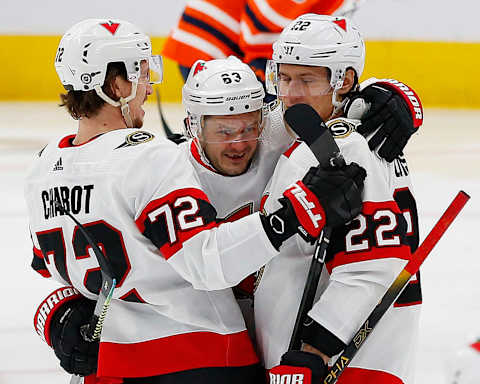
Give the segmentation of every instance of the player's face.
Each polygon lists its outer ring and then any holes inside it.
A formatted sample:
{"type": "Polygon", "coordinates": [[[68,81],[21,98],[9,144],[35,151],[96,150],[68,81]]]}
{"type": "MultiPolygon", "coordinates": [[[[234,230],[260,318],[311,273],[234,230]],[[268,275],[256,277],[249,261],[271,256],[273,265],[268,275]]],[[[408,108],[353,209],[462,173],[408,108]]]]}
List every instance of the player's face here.
{"type": "Polygon", "coordinates": [[[279,69],[279,86],[280,98],[283,102],[286,108],[302,103],[307,104],[314,108],[323,120],[327,120],[330,117],[333,110],[332,97],[333,90],[331,87],[328,69],[324,67],[305,66],[288,64],[280,64],[279,69]]]}
{"type": "Polygon", "coordinates": [[[204,119],[203,125],[199,139],[204,152],[213,166],[219,173],[229,176],[235,176],[246,172],[258,146],[258,139],[261,132],[261,111],[248,112],[250,113],[221,116],[209,116],[204,119]]]}
{"type": "MultiPolygon", "coordinates": [[[[130,116],[132,120],[133,127],[137,128],[141,128],[143,125],[143,123],[145,112],[142,107],[145,102],[151,93],[152,95],[153,89],[149,81],[149,66],[147,61],[143,60],[141,63],[140,72],[140,77],[138,82],[136,94],[135,98],[128,103],[130,111],[130,116]]],[[[129,89],[125,92],[127,97],[131,91],[132,83],[128,82],[127,81],[129,89]]]]}

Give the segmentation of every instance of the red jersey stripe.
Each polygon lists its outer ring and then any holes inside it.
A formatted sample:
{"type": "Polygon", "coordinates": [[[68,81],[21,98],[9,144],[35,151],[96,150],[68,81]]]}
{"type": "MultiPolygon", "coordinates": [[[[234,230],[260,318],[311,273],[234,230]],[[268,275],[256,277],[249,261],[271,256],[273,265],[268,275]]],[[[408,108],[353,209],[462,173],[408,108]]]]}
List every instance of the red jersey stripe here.
{"type": "Polygon", "coordinates": [[[333,259],[326,264],[330,274],[334,268],[344,265],[358,262],[390,258],[394,258],[406,260],[410,260],[411,256],[409,245],[403,244],[399,246],[390,246],[376,247],[365,251],[353,252],[338,252],[333,259]]]}
{"type": "Polygon", "coordinates": [[[210,332],[198,332],[182,334],[138,343],[120,344],[109,342],[101,342],[98,365],[98,376],[127,377],[142,377],[153,376],[206,367],[236,367],[249,365],[257,363],[258,359],[246,330],[234,334],[222,335],[210,332]]]}

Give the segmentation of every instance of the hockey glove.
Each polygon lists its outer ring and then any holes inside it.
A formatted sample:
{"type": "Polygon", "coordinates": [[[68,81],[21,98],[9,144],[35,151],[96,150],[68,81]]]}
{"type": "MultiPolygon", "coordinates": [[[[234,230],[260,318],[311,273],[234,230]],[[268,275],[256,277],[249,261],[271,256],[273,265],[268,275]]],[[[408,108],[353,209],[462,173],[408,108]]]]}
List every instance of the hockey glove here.
{"type": "Polygon", "coordinates": [[[300,351],[289,351],[284,354],[281,359],[280,365],[271,368],[269,372],[269,383],[272,384],[290,383],[301,384],[320,384],[328,371],[327,367],[322,358],[318,355],[312,353],[300,351]]]}
{"type": "Polygon", "coordinates": [[[87,299],[82,296],[72,287],[63,287],[51,293],[41,304],[37,310],[34,320],[34,324],[37,332],[54,350],[55,354],[60,361],[61,367],[70,374],[76,374],[84,376],[96,372],[99,346],[99,342],[86,342],[80,333],[80,327],[88,323],[93,313],[95,306],[95,301],[87,299]]]}
{"type": "Polygon", "coordinates": [[[307,241],[313,242],[320,234],[325,225],[335,227],[350,221],[361,212],[362,206],[361,194],[363,189],[363,182],[366,176],[366,171],[355,163],[340,167],[330,168],[312,167],[301,181],[296,182],[283,193],[284,197],[279,200],[282,205],[280,209],[267,216],[261,216],[263,226],[270,240],[276,249],[280,248],[281,244],[295,233],[299,234],[307,241]]]}
{"type": "Polygon", "coordinates": [[[346,107],[346,115],[349,116],[349,110],[357,98],[361,98],[370,104],[370,109],[361,119],[362,124],[356,129],[359,133],[366,137],[373,134],[368,141],[369,146],[371,150],[377,150],[378,155],[390,162],[401,154],[412,134],[416,132],[423,122],[423,112],[420,100],[413,90],[407,86],[395,80],[381,80],[368,86],[357,95],[351,98],[346,107]]]}

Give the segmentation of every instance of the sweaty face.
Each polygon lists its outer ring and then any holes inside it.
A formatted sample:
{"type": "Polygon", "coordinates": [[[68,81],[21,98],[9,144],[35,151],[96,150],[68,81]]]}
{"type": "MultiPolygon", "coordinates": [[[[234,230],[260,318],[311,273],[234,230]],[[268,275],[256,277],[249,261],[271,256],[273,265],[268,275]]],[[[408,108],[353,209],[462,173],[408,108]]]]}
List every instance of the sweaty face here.
{"type": "Polygon", "coordinates": [[[330,80],[328,68],[320,67],[285,64],[280,64],[279,69],[279,78],[280,98],[283,102],[286,108],[302,103],[310,105],[321,117],[325,122],[331,115],[333,110],[332,97],[333,90],[330,85],[330,80]]]}
{"type": "Polygon", "coordinates": [[[208,116],[204,118],[202,129],[199,138],[203,151],[215,169],[220,173],[227,176],[236,176],[246,172],[258,146],[258,138],[261,132],[261,111],[255,111],[253,112],[233,115],[219,116],[208,116]]]}

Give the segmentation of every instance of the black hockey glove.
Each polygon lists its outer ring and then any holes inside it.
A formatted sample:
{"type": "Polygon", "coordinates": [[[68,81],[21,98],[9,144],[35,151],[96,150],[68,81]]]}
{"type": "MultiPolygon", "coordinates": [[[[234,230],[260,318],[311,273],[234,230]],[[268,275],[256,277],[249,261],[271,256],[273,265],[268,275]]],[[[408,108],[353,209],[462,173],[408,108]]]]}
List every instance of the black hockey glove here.
{"type": "Polygon", "coordinates": [[[323,383],[324,377],[328,374],[328,369],[321,356],[312,353],[301,351],[289,351],[284,354],[281,359],[280,365],[271,368],[269,372],[269,384],[286,383],[318,384],[323,383]]]}
{"type": "Polygon", "coordinates": [[[261,215],[262,223],[267,235],[275,248],[279,249],[282,243],[297,232],[307,241],[313,242],[320,234],[325,225],[335,227],[350,221],[360,213],[362,208],[362,200],[363,182],[366,176],[365,170],[355,163],[339,167],[331,168],[312,167],[301,181],[295,183],[284,192],[284,197],[279,200],[282,205],[280,209],[269,215],[261,215]]]}
{"type": "Polygon", "coordinates": [[[361,120],[362,124],[356,129],[359,133],[366,137],[372,133],[374,133],[368,141],[369,146],[371,150],[377,150],[378,155],[390,162],[401,154],[412,134],[416,132],[421,124],[412,113],[413,106],[410,107],[411,101],[407,102],[408,98],[401,94],[402,90],[399,88],[390,88],[380,83],[374,83],[363,90],[348,103],[347,108],[347,117],[348,115],[348,106],[357,98],[362,98],[371,105],[369,110],[361,120]]]}
{"type": "Polygon", "coordinates": [[[175,133],[167,136],[167,139],[173,142],[178,145],[186,141],[187,141],[187,137],[182,134],[175,133]]]}
{"type": "Polygon", "coordinates": [[[84,376],[94,373],[97,369],[99,342],[86,342],[80,333],[81,326],[88,324],[95,308],[95,301],[90,300],[83,297],[82,298],[68,302],[62,305],[52,318],[50,326],[50,334],[51,344],[62,368],[69,373],[84,376]]]}

